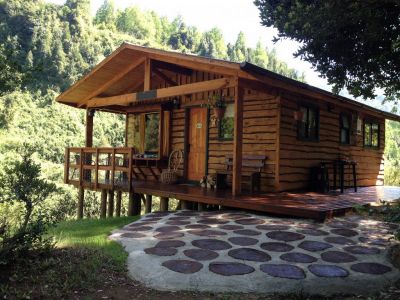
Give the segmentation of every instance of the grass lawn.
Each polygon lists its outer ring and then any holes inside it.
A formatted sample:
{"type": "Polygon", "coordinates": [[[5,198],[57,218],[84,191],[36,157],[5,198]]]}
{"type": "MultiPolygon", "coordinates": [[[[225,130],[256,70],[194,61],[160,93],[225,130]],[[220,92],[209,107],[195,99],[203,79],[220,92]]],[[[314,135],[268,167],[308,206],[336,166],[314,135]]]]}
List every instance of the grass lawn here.
{"type": "Polygon", "coordinates": [[[124,268],[127,256],[121,245],[113,241],[108,240],[107,237],[112,230],[122,227],[138,219],[138,217],[122,217],[118,218],[96,219],[88,219],[67,221],[60,223],[49,231],[49,235],[53,236],[55,239],[57,247],[62,248],[70,247],[75,248],[82,248],[82,247],[96,250],[100,250],[103,254],[112,258],[118,267],[124,268]]]}

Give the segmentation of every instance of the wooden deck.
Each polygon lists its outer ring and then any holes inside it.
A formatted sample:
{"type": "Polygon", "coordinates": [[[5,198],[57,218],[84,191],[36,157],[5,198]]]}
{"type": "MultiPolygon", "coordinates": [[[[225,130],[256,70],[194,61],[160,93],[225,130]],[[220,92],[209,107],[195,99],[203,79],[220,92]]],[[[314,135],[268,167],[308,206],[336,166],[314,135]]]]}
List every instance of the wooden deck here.
{"type": "Polygon", "coordinates": [[[361,187],[357,193],[352,189],[345,190],[344,194],[337,193],[321,194],[312,192],[306,193],[290,193],[286,192],[278,193],[272,193],[253,195],[246,195],[232,196],[231,191],[219,191],[188,185],[169,185],[153,182],[136,181],[133,185],[133,190],[137,193],[149,194],[162,197],[176,198],[176,199],[203,203],[221,205],[227,207],[237,208],[282,215],[317,219],[319,220],[343,214],[358,205],[367,205],[380,200],[388,201],[400,198],[400,187],[377,186],[367,187],[361,187]]]}

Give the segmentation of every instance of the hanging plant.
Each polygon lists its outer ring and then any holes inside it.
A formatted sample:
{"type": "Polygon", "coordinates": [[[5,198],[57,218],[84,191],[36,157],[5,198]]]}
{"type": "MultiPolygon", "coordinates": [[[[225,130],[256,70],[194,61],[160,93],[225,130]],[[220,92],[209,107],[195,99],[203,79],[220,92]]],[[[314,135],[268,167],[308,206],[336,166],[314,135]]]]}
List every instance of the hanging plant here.
{"type": "Polygon", "coordinates": [[[217,119],[217,120],[221,120],[224,116],[226,107],[226,104],[222,96],[222,91],[220,95],[214,95],[208,99],[208,107],[213,109],[214,115],[217,119]]]}

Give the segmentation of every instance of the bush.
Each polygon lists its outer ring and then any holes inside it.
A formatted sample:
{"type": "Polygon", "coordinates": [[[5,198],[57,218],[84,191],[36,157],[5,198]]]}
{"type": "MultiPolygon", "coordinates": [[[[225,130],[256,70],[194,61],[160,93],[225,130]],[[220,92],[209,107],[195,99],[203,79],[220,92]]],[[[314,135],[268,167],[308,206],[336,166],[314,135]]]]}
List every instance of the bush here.
{"type": "Polygon", "coordinates": [[[57,191],[55,184],[50,183],[46,180],[41,178],[41,167],[33,161],[32,156],[33,152],[29,146],[25,145],[21,152],[21,160],[15,160],[0,173],[0,206],[13,210],[17,214],[15,222],[10,222],[5,214],[7,209],[0,211],[0,265],[8,265],[29,252],[35,250],[42,250],[49,249],[51,242],[48,238],[42,238],[48,227],[52,222],[52,217],[44,212],[36,209],[50,196],[57,191]]]}

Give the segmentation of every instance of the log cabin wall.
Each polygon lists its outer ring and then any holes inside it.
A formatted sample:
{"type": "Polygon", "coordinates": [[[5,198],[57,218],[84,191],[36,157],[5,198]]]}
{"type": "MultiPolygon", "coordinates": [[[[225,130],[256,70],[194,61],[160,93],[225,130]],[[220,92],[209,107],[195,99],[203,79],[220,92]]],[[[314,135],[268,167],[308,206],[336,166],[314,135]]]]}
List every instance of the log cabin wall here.
{"type": "MultiPolygon", "coordinates": [[[[384,165],[385,127],[385,123],[384,119],[370,116],[362,111],[355,111],[351,112],[348,108],[342,108],[338,105],[332,106],[317,100],[313,101],[309,99],[309,103],[319,108],[319,141],[302,141],[297,138],[297,123],[294,118],[294,112],[298,110],[300,103],[307,103],[307,99],[286,96],[281,99],[280,143],[279,186],[279,190],[284,190],[303,189],[308,187],[310,175],[310,168],[314,166],[318,166],[321,161],[326,160],[332,160],[339,157],[349,157],[357,162],[357,181],[359,186],[383,185],[384,165]],[[354,116],[360,115],[361,119],[368,118],[379,122],[380,126],[380,134],[379,149],[373,149],[364,147],[363,142],[363,122],[362,125],[361,134],[357,134],[357,118],[353,116],[351,124],[350,145],[342,145],[339,138],[340,130],[340,113],[349,113],[354,116]]],[[[346,172],[345,179],[345,184],[349,183],[351,179],[349,172],[346,172]]],[[[329,170],[332,181],[332,170],[329,170]]]]}

